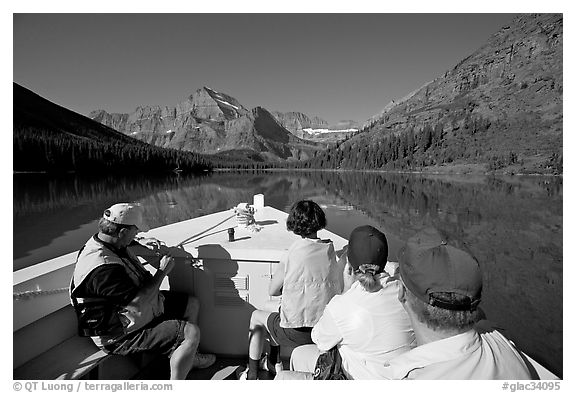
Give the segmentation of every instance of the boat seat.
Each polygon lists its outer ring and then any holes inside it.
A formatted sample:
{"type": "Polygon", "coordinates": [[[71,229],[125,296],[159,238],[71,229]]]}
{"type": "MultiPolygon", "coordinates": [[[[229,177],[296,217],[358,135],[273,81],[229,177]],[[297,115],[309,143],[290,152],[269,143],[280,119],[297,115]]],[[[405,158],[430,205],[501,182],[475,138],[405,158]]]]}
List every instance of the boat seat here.
{"type": "Polygon", "coordinates": [[[91,379],[98,379],[98,365],[108,357],[114,355],[108,355],[94,344],[91,339],[85,337],[73,336],[36,357],[27,362],[14,370],[14,379],[28,380],[80,379],[84,377],[91,379]]]}

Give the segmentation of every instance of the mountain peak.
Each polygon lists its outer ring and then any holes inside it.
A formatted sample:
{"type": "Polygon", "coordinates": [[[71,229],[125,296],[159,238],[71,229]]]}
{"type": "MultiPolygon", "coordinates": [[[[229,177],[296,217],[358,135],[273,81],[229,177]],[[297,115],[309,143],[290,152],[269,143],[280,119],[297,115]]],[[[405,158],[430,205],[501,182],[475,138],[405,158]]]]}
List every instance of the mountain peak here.
{"type": "Polygon", "coordinates": [[[270,159],[306,158],[312,150],[319,148],[315,143],[302,141],[292,135],[264,108],[260,106],[248,111],[236,98],[203,85],[174,108],[161,108],[157,106],[139,107],[130,114],[109,114],[103,111],[93,111],[90,116],[95,120],[134,137],[159,146],[212,154],[238,150],[246,151],[251,150],[270,159]]]}

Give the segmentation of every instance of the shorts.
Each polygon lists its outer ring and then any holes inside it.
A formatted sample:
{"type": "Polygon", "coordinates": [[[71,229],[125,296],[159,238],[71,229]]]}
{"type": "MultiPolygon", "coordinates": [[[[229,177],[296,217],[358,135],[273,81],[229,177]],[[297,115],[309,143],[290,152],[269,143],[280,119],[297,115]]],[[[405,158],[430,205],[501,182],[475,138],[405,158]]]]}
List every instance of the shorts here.
{"type": "Polygon", "coordinates": [[[268,318],[267,323],[268,332],[269,332],[272,338],[278,345],[283,346],[295,347],[307,344],[313,344],[311,337],[312,327],[290,328],[284,328],[280,326],[280,314],[277,312],[272,312],[268,318]]]}
{"type": "Polygon", "coordinates": [[[168,291],[161,291],[164,296],[164,313],[139,330],[132,332],[115,342],[104,347],[105,352],[112,354],[123,355],[134,354],[144,352],[152,352],[165,355],[170,357],[174,351],[184,341],[184,328],[187,322],[183,319],[186,309],[189,295],[183,293],[179,293],[168,291]]]}

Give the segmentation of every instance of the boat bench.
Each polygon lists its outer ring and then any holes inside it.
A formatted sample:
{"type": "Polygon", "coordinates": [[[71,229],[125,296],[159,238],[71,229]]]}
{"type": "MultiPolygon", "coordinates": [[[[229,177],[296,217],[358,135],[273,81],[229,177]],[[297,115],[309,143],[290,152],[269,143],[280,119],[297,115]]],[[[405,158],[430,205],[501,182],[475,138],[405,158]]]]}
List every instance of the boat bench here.
{"type": "Polygon", "coordinates": [[[73,336],[15,369],[13,370],[15,379],[25,380],[29,379],[40,380],[67,379],[80,379],[86,377],[89,379],[98,379],[98,365],[110,356],[96,346],[90,338],[85,337],[73,336]]]}

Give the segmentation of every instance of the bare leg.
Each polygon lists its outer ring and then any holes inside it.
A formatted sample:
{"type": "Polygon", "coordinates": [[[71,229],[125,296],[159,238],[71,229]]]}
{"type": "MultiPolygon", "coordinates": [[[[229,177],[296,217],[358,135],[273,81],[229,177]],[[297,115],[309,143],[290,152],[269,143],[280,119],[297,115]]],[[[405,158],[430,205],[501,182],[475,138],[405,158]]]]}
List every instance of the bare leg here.
{"type": "MultiPolygon", "coordinates": [[[[189,296],[187,306],[183,317],[186,321],[194,326],[198,331],[198,338],[200,335],[199,326],[198,322],[198,318],[200,306],[199,300],[193,296],[189,296]]],[[[212,365],[216,360],[215,355],[211,354],[206,354],[200,353],[198,348],[200,340],[199,338],[194,353],[192,365],[191,367],[200,369],[208,367],[212,365]]]]}
{"type": "MultiPolygon", "coordinates": [[[[248,367],[238,379],[245,379],[252,380],[257,379],[260,360],[261,356],[265,337],[269,337],[269,333],[267,329],[267,320],[271,313],[272,312],[261,310],[256,310],[252,312],[250,321],[249,340],[249,358],[248,367]]],[[[274,344],[271,340],[271,344],[274,344]]]]}
{"type": "Polygon", "coordinates": [[[249,351],[249,357],[252,359],[260,359],[265,338],[269,336],[267,329],[267,322],[269,315],[270,317],[271,312],[260,310],[255,310],[252,314],[250,322],[249,351]]]}
{"type": "Polygon", "coordinates": [[[184,380],[192,367],[200,339],[200,331],[198,327],[192,323],[186,322],[184,329],[184,340],[173,353],[170,359],[170,379],[175,380],[184,380]]]}

